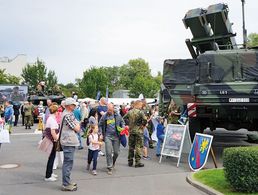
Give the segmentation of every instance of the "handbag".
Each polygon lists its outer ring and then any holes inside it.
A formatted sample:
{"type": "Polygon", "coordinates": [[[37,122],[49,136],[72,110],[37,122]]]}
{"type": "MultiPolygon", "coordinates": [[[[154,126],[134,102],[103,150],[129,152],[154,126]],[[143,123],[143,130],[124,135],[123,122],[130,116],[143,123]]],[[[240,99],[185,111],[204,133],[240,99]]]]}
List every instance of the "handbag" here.
{"type": "Polygon", "coordinates": [[[0,130],[0,143],[10,143],[10,137],[9,130],[6,129],[2,126],[4,125],[1,125],[0,130]]]}
{"type": "Polygon", "coordinates": [[[63,150],[60,140],[63,127],[64,120],[65,116],[64,116],[62,120],[61,126],[60,129],[59,137],[57,141],[56,142],[56,151],[60,151],[58,152],[62,151],[63,151],[63,150]]]}
{"type": "Polygon", "coordinates": [[[53,143],[49,138],[48,139],[46,135],[41,142],[39,144],[38,149],[42,151],[47,153],[49,155],[51,154],[53,147],[53,143]]]}

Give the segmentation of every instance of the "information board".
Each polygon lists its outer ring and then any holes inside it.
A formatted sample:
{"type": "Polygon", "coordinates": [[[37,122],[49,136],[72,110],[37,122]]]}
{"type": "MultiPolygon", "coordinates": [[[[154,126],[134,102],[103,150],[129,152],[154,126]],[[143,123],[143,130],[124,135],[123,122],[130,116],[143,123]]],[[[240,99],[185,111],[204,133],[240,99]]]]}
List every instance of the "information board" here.
{"type": "Polygon", "coordinates": [[[24,85],[0,85],[0,102],[2,102],[6,100],[10,100],[14,102],[16,102],[25,101],[27,97],[28,93],[28,86],[24,85]]]}
{"type": "Polygon", "coordinates": [[[186,125],[170,124],[168,124],[166,128],[165,136],[164,141],[162,147],[160,161],[158,162],[161,162],[162,158],[162,156],[168,156],[178,158],[177,168],[179,165],[180,161],[183,147],[184,143],[188,142],[187,145],[189,146],[191,142],[190,139],[189,133],[186,133],[187,130],[186,125]]]}

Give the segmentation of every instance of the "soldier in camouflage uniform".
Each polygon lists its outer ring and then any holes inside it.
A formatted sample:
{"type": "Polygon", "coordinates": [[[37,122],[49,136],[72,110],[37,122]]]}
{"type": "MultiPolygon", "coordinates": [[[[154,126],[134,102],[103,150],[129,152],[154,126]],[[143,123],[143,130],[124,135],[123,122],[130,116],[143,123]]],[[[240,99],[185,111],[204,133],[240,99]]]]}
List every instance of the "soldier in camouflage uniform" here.
{"type": "Polygon", "coordinates": [[[144,126],[145,126],[147,122],[147,118],[145,116],[143,111],[142,110],[142,102],[137,100],[134,104],[134,108],[127,113],[124,117],[124,118],[129,120],[129,145],[128,162],[128,166],[132,167],[133,165],[133,160],[135,157],[135,167],[142,167],[145,165],[144,164],[140,162],[141,158],[141,154],[143,146],[143,134],[144,126]]]}

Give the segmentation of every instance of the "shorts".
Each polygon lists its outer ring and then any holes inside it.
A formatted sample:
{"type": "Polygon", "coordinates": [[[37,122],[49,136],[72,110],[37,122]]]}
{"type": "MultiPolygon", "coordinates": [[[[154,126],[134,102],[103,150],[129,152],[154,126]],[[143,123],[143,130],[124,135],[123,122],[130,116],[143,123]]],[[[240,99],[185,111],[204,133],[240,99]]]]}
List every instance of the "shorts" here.
{"type": "Polygon", "coordinates": [[[144,147],[149,147],[149,140],[148,139],[144,139],[144,147]]]}

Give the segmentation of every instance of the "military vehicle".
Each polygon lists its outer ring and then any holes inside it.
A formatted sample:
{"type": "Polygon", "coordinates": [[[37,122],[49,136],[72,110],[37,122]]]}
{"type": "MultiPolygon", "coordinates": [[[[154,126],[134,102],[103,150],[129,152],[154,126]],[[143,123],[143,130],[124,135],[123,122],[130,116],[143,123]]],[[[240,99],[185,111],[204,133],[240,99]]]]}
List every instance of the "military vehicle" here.
{"type": "Polygon", "coordinates": [[[186,44],[193,59],[168,59],[164,61],[163,78],[160,93],[160,110],[162,115],[167,115],[169,105],[172,99],[177,106],[181,107],[181,113],[185,109],[187,109],[189,120],[189,127],[191,139],[193,139],[196,132],[202,132],[208,127],[212,130],[219,128],[224,128],[228,130],[237,130],[241,128],[247,129],[251,131],[258,130],[258,48],[246,48],[246,31],[243,21],[244,43],[242,46],[237,45],[235,39],[236,34],[232,30],[228,15],[228,6],[222,3],[209,6],[206,10],[199,8],[188,11],[183,19],[185,27],[190,29],[193,36],[191,40],[187,39],[186,44]]]}
{"type": "Polygon", "coordinates": [[[37,87],[36,91],[31,91],[30,95],[28,96],[27,100],[32,102],[32,103],[35,107],[34,106],[33,116],[35,123],[38,119],[39,112],[37,107],[39,104],[41,100],[46,108],[47,104],[47,100],[49,99],[53,101],[51,102],[57,102],[55,103],[61,104],[62,100],[66,99],[65,98],[61,91],[57,85],[53,87],[53,89],[49,91],[45,91],[44,88],[45,88],[44,85],[46,84],[41,85],[40,83],[37,87]]]}

